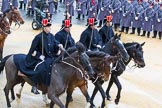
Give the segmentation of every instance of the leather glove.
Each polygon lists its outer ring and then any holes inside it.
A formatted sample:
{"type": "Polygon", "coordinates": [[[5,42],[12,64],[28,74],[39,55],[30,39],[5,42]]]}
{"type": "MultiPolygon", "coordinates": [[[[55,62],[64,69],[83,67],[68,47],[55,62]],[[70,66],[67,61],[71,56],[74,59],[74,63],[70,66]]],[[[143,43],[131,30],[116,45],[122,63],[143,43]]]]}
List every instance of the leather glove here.
{"type": "Polygon", "coordinates": [[[46,56],[42,55],[38,58],[43,61],[44,61],[45,57],[46,56]]]}

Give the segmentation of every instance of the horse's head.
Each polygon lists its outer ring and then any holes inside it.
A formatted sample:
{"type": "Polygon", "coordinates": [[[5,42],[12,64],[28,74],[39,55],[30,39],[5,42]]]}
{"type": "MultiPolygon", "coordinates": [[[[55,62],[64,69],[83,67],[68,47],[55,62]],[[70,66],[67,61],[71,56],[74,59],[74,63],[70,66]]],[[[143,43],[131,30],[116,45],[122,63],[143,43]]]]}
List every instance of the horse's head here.
{"type": "Polygon", "coordinates": [[[120,54],[125,61],[127,61],[129,58],[129,56],[121,40],[120,41],[121,34],[117,35],[119,34],[115,34],[114,37],[113,37],[108,41],[110,42],[107,42],[104,49],[103,49],[105,52],[110,54],[114,56],[115,55],[120,54]]]}
{"type": "Polygon", "coordinates": [[[143,55],[143,50],[142,46],[146,43],[144,42],[141,44],[140,44],[136,42],[134,42],[133,45],[129,46],[126,48],[130,56],[134,61],[137,66],[137,67],[141,68],[145,66],[145,63],[143,55]]]}
{"type": "Polygon", "coordinates": [[[78,42],[77,41],[76,45],[79,55],[79,60],[81,64],[85,70],[87,72],[88,72],[89,77],[92,78],[94,74],[94,72],[89,60],[89,56],[85,53],[86,49],[82,43],[78,42]]]}
{"type": "Polygon", "coordinates": [[[10,23],[9,20],[6,15],[3,15],[0,19],[0,28],[5,35],[6,33],[6,35],[11,33],[10,27],[10,23]]]}
{"type": "Polygon", "coordinates": [[[11,22],[10,23],[13,21],[14,22],[19,25],[22,24],[24,24],[24,21],[20,14],[20,12],[16,9],[12,9],[7,13],[10,17],[11,22]]]}

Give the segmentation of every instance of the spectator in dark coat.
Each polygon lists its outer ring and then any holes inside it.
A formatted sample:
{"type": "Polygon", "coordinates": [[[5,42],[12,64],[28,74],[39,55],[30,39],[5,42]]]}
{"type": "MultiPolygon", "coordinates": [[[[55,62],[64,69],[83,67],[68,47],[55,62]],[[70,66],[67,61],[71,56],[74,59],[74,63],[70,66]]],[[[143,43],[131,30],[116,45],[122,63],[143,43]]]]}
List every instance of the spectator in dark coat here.
{"type": "Polygon", "coordinates": [[[79,41],[83,44],[84,44],[84,45],[86,48],[86,50],[90,50],[95,51],[99,49],[97,48],[101,48],[102,44],[102,40],[100,35],[98,31],[95,26],[97,24],[97,20],[94,18],[89,18],[87,24],[88,22],[88,26],[82,33],[79,41]]]}

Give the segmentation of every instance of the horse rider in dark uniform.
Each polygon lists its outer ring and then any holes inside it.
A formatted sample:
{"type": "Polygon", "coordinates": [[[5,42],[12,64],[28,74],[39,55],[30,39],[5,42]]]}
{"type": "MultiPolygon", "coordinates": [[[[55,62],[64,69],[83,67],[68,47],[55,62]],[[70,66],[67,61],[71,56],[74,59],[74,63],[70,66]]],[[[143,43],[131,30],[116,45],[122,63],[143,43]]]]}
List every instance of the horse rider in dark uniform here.
{"type": "MultiPolygon", "coordinates": [[[[32,80],[33,84],[31,92],[35,94],[39,94],[39,93],[36,86],[38,85],[36,84],[43,84],[48,86],[50,84],[50,80],[51,74],[52,64],[61,51],[59,50],[62,49],[63,51],[63,45],[58,42],[54,37],[54,35],[50,33],[51,29],[51,21],[50,23],[48,19],[44,20],[43,21],[43,31],[37,35],[35,37],[32,42],[30,49],[26,57],[24,62],[20,64],[21,63],[17,64],[15,63],[18,68],[20,71],[21,72],[26,75],[32,80]]],[[[14,61],[16,62],[16,56],[14,61]]]]}
{"type": "Polygon", "coordinates": [[[70,32],[72,24],[71,25],[71,20],[70,19],[66,19],[62,21],[62,27],[60,31],[55,34],[55,38],[58,42],[59,40],[59,44],[60,42],[66,50],[67,49],[71,47],[75,47],[75,42],[70,32]]]}
{"type": "Polygon", "coordinates": [[[114,32],[110,23],[111,23],[112,19],[112,17],[110,14],[109,16],[105,16],[107,17],[103,20],[105,20],[105,24],[104,25],[99,31],[100,36],[102,37],[102,41],[103,45],[102,44],[103,48],[107,42],[114,36],[114,32]]]}
{"type": "Polygon", "coordinates": [[[102,44],[102,40],[100,35],[98,31],[95,26],[97,24],[97,20],[93,17],[94,18],[89,18],[88,21],[88,26],[82,33],[79,41],[83,44],[84,44],[84,45],[86,48],[86,50],[91,50],[94,51],[99,49],[97,48],[101,48],[102,44]]]}

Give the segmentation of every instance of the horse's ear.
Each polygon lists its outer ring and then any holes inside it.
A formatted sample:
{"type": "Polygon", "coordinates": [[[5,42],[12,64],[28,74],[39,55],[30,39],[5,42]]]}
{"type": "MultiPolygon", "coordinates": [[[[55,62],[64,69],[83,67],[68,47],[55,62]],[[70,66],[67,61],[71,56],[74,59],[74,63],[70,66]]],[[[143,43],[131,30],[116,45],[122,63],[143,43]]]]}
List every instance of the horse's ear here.
{"type": "Polygon", "coordinates": [[[144,42],[140,45],[142,46],[146,43],[144,42]]]}

